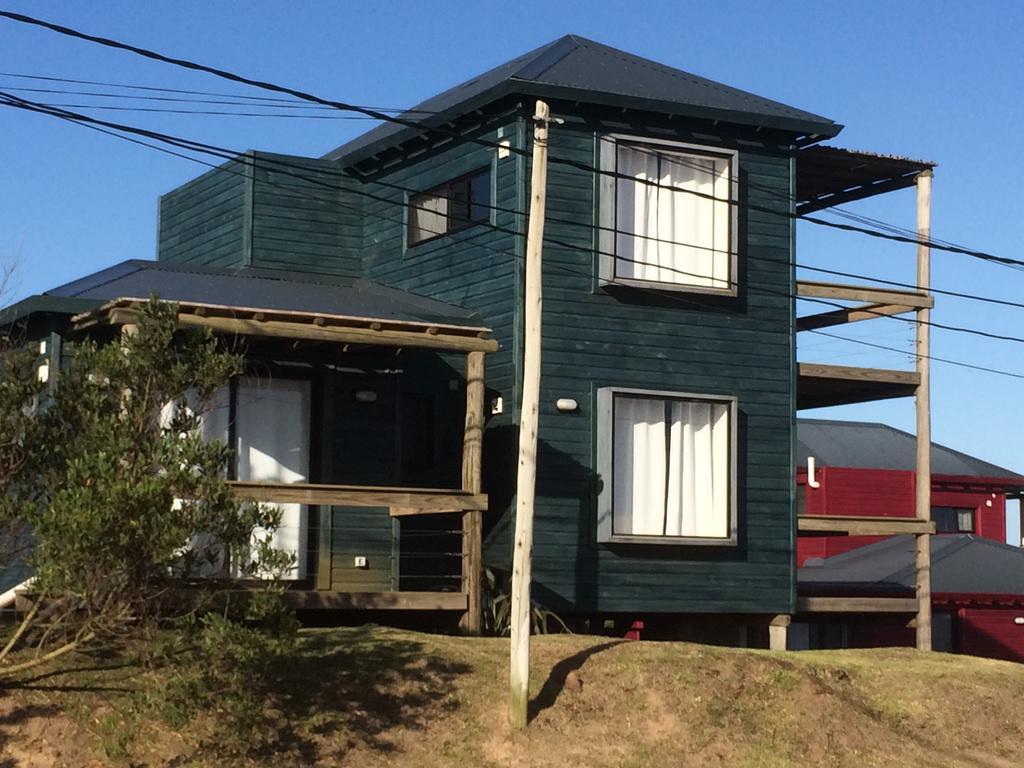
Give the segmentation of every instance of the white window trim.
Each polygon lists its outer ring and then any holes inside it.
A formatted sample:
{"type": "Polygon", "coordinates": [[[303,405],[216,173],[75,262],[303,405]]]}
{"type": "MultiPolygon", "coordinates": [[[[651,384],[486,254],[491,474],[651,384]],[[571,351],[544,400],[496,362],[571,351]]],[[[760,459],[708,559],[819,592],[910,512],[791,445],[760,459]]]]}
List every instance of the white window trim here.
{"type": "Polygon", "coordinates": [[[737,296],[738,270],[739,151],[674,141],[621,134],[604,134],[597,137],[599,145],[599,166],[602,171],[613,170],[616,166],[616,149],[619,141],[662,147],[688,154],[727,158],[730,162],[730,200],[732,200],[728,251],[730,264],[728,288],[716,288],[687,284],[617,277],[615,273],[616,234],[613,230],[616,219],[616,176],[605,173],[599,174],[598,198],[599,246],[599,286],[627,285],[666,291],[710,294],[724,296],[737,296]]]}
{"type": "Polygon", "coordinates": [[[737,397],[685,392],[609,386],[597,388],[596,426],[597,444],[597,465],[601,486],[598,497],[597,538],[598,543],[643,544],[657,546],[734,546],[738,543],[737,528],[737,429],[738,401],[737,397]],[[659,536],[615,534],[613,528],[613,426],[613,403],[615,395],[635,395],[710,402],[728,405],[729,411],[729,490],[728,537],[659,536]]]}

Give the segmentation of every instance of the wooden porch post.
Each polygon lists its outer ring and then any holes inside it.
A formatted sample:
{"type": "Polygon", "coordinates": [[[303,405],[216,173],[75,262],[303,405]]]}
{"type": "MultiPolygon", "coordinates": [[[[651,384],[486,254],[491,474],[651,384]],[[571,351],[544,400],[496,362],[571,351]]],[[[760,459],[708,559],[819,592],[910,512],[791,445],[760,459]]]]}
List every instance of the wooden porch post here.
{"type": "MultiPolygon", "coordinates": [[[[916,364],[919,380],[915,398],[916,417],[916,518],[923,520],[931,520],[930,415],[930,361],[929,308],[923,307],[917,310],[916,341],[916,364]]],[[[917,607],[916,626],[916,643],[919,650],[931,651],[932,647],[931,614],[931,534],[916,534],[916,549],[915,558],[917,607]]],[[[917,200],[917,235],[919,240],[926,241],[930,239],[930,220],[932,169],[921,171],[916,180],[917,200]]],[[[928,291],[930,286],[930,248],[920,243],[917,249],[917,288],[922,291],[928,291]]]]}
{"type": "MultiPolygon", "coordinates": [[[[485,353],[480,350],[467,353],[466,384],[466,407],[462,464],[462,489],[477,495],[482,490],[482,442],[484,421],[485,353]]],[[[462,590],[467,596],[467,610],[459,624],[467,634],[480,634],[482,627],[481,584],[482,570],[482,512],[478,510],[464,511],[462,522],[462,590]]]]}

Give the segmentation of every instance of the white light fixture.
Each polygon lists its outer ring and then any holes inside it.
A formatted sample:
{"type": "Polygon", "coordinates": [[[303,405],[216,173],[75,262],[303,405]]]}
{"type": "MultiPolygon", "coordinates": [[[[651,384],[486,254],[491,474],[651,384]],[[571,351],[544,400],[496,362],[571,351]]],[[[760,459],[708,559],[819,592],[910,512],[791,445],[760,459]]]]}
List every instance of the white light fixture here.
{"type": "Polygon", "coordinates": [[[378,397],[377,392],[370,390],[359,390],[355,392],[355,400],[360,403],[373,403],[377,401],[378,397]]]}
{"type": "Polygon", "coordinates": [[[561,412],[574,412],[578,410],[579,406],[577,400],[570,398],[559,398],[555,404],[557,410],[561,412]]]}
{"type": "Polygon", "coordinates": [[[1014,618],[1014,624],[1017,625],[1024,625],[1024,617],[1020,616],[1018,616],[1014,618]]]}

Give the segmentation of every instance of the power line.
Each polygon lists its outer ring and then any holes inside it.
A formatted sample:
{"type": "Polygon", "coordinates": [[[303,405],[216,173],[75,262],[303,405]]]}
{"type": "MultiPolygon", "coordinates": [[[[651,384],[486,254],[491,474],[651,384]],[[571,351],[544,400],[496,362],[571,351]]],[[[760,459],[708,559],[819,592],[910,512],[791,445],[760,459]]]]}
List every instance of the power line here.
{"type": "MultiPolygon", "coordinates": [[[[96,118],[66,111],[49,109],[43,106],[0,91],[1,103],[64,118],[73,122],[84,121],[166,142],[183,149],[202,152],[230,161],[235,161],[239,153],[229,149],[131,126],[100,120],[96,118]]],[[[1007,334],[1001,334],[965,327],[886,314],[869,308],[862,308],[863,312],[908,323],[922,324],[948,331],[974,335],[991,339],[1024,344],[1024,338],[1007,334]]],[[[545,236],[544,241],[549,244],[581,252],[591,253],[634,264],[651,267],[692,278],[709,279],[708,275],[684,271],[674,267],[658,265],[598,249],[586,249],[580,246],[545,236]]],[[[843,310],[850,309],[843,304],[818,298],[804,297],[789,293],[761,287],[747,286],[749,291],[815,303],[843,310]]],[[[348,189],[347,191],[390,204],[408,206],[407,202],[399,202],[363,191],[348,189]]],[[[326,183],[284,171],[279,171],[308,182],[334,189],[343,189],[326,183]]],[[[519,232],[490,224],[492,229],[519,236],[519,232]]],[[[725,281],[731,288],[739,287],[739,282],[730,279],[725,281]]],[[[266,164],[281,165],[278,161],[267,159],[266,164]]],[[[255,164],[257,158],[248,159],[244,162],[255,164]]]]}
{"type": "MultiPolygon", "coordinates": [[[[217,168],[221,167],[194,157],[176,152],[108,130],[89,124],[88,118],[84,121],[68,115],[41,109],[24,106],[7,101],[3,103],[8,105],[52,115],[81,126],[98,130],[102,133],[126,140],[136,144],[161,151],[212,168],[217,168]]],[[[641,286],[627,285],[626,289],[656,296],[661,300],[667,299],[686,305],[700,307],[706,309],[716,309],[711,305],[694,298],[681,296],[641,286]]],[[[923,355],[913,352],[914,357],[920,359],[933,359],[941,362],[966,368],[1024,379],[1024,375],[928,355],[923,355]]],[[[252,166],[255,170],[257,163],[257,158],[247,158],[239,161],[237,153],[232,153],[228,150],[219,149],[209,145],[212,149],[196,150],[226,158],[229,162],[252,166]]],[[[905,350],[844,337],[813,329],[812,333],[854,343],[857,343],[901,354],[908,354],[905,350]]],[[[592,273],[579,271],[555,262],[549,262],[555,269],[591,280],[593,277],[592,273]]],[[[510,256],[517,261],[523,258],[514,252],[510,254],[486,244],[474,243],[473,247],[478,247],[503,256],[510,256]]],[[[159,140],[170,142],[176,146],[202,146],[197,142],[168,136],[159,140]]],[[[362,210],[363,214],[404,226],[404,221],[400,219],[395,219],[373,212],[362,210]]],[[[317,179],[306,178],[284,171],[285,174],[332,189],[340,189],[335,186],[321,182],[317,179]]],[[[486,231],[495,230],[510,233],[517,236],[522,236],[521,232],[500,228],[490,224],[486,229],[482,229],[481,233],[486,231]]],[[[394,204],[396,202],[367,193],[355,191],[357,194],[394,204]]],[[[125,129],[158,136],[157,132],[149,132],[142,129],[133,129],[127,126],[125,129]]],[[[801,298],[792,294],[781,294],[781,292],[772,292],[792,299],[801,298]]],[[[577,246],[569,244],[561,244],[575,250],[585,250],[577,246]]],[[[269,182],[275,186],[288,189],[288,187],[275,182],[269,182]]],[[[834,304],[823,300],[808,299],[821,303],[834,304]]],[[[246,175],[230,169],[225,169],[238,175],[246,175]]],[[[458,244],[464,244],[471,238],[466,238],[458,244]]],[[[429,230],[434,234],[446,234],[446,232],[436,232],[429,230]]],[[[349,206],[350,210],[357,211],[361,210],[349,206]]],[[[17,99],[17,97],[3,97],[7,99],[17,99]]],[[[841,305],[835,304],[839,308],[846,308],[841,305]]],[[[397,204],[407,206],[407,202],[397,204]]],[[[83,119],[87,116],[78,116],[83,119]]]]}
{"type": "MultiPolygon", "coordinates": [[[[0,72],[0,76],[33,80],[112,87],[137,90],[230,98],[238,100],[276,104],[291,109],[334,110],[334,107],[320,105],[306,106],[291,99],[161,87],[132,84],[5,72],[0,72]]],[[[896,233],[917,235],[913,229],[889,223],[847,210],[839,206],[830,206],[826,212],[896,233]]],[[[25,92],[31,91],[96,96],[113,96],[131,99],[157,99],[157,97],[133,96],[122,94],[110,94],[82,91],[51,89],[7,88],[14,91],[25,92]]],[[[796,195],[783,193],[755,182],[746,181],[749,187],[792,203],[796,200],[796,195]]],[[[438,114],[434,111],[411,108],[372,107],[378,111],[411,114],[438,114]]],[[[230,104],[239,103],[202,99],[179,99],[183,102],[219,104],[230,104]]],[[[966,248],[958,243],[931,237],[930,242],[966,248]]],[[[62,104],[49,105],[76,108],[86,105],[62,104]]],[[[372,119],[364,116],[357,119],[372,119]]],[[[166,99],[173,102],[178,99],[166,99]]],[[[198,112],[195,114],[212,114],[198,112]]]]}
{"type": "MultiPolygon", "coordinates": [[[[228,98],[250,102],[266,102],[270,104],[292,108],[313,109],[335,109],[328,106],[317,106],[311,107],[297,103],[295,99],[289,99],[188,89],[151,86],[123,83],[26,74],[20,73],[0,72],[0,77],[5,77],[41,81],[88,85],[154,92],[182,94],[186,95],[228,98]]],[[[427,110],[390,107],[371,107],[382,112],[436,114],[427,110]]],[[[63,91],[56,90],[44,92],[104,95],[85,91],[63,91]]],[[[156,97],[132,96],[125,94],[109,94],[125,98],[143,99],[156,97]]],[[[9,88],[9,90],[28,91],[28,88],[9,88]]]]}
{"type": "MultiPolygon", "coordinates": [[[[930,355],[926,356],[911,352],[914,357],[923,358],[952,365],[1020,379],[1024,379],[1024,374],[1020,374],[978,365],[970,364],[930,355]]],[[[818,330],[812,330],[808,332],[819,335],[884,350],[893,351],[901,351],[892,348],[857,339],[849,338],[834,334],[818,330]]]]}
{"type": "Polygon", "coordinates": [[[264,112],[242,112],[226,110],[204,110],[149,107],[136,107],[71,103],[48,103],[41,103],[42,106],[60,108],[89,109],[111,111],[149,113],[174,114],[197,116],[202,115],[211,116],[257,117],[317,120],[342,120],[357,121],[374,119],[364,116],[329,114],[307,114],[264,112]]]}
{"type": "MultiPolygon", "coordinates": [[[[251,78],[201,63],[173,57],[148,49],[100,36],[93,35],[71,28],[22,14],[0,10],[0,16],[21,23],[44,28],[63,35],[108,47],[133,53],[142,57],[194,71],[203,72],[234,82],[345,111],[352,111],[414,130],[419,134],[437,133],[460,141],[467,141],[495,149],[499,148],[499,143],[463,134],[440,125],[428,126],[421,121],[388,114],[373,108],[324,98],[293,88],[251,78]]],[[[1024,260],[1003,257],[978,250],[948,245],[918,237],[881,232],[864,227],[836,222],[747,203],[748,209],[797,220],[807,221],[820,226],[864,234],[879,239],[918,245],[1001,264],[1024,266],[1024,260]]],[[[550,162],[582,170],[660,187],[659,182],[650,182],[564,158],[551,157],[550,162]]],[[[705,198],[729,203],[733,201],[691,190],[679,190],[705,198]]],[[[501,147],[518,154],[527,155],[527,151],[519,148],[501,147]]]]}
{"type": "MultiPolygon", "coordinates": [[[[195,115],[223,115],[227,116],[357,120],[372,119],[364,116],[310,115],[301,115],[204,110],[186,110],[66,103],[39,103],[43,107],[64,108],[99,109],[117,111],[169,113],[195,115]]],[[[723,252],[722,249],[623,230],[612,227],[552,216],[548,216],[551,222],[626,235],[634,238],[657,243],[696,249],[723,252]]],[[[884,279],[873,276],[828,269],[800,263],[749,255],[749,258],[789,265],[818,272],[871,281],[912,289],[918,288],[915,284],[884,279]]],[[[1018,308],[1024,308],[1024,303],[962,292],[946,290],[932,287],[931,291],[936,294],[1018,308]]],[[[7,91],[18,91],[58,93],[80,93],[88,95],[116,95],[46,89],[8,88],[7,91]]],[[[793,197],[747,181],[749,186],[781,198],[791,199],[793,197]]],[[[491,210],[519,215],[526,215],[522,212],[488,203],[485,207],[491,210]]],[[[172,102],[176,101],[218,104],[233,104],[234,102],[198,99],[194,100],[165,99],[172,102]]],[[[397,185],[391,185],[377,180],[375,183],[411,193],[420,191],[397,185]]],[[[354,178],[349,174],[341,172],[320,171],[328,174],[348,178],[354,178]]],[[[291,105],[298,109],[315,109],[301,105],[291,105]]],[[[846,213],[835,207],[829,212],[846,213]]],[[[145,99],[156,97],[127,97],[145,99]]],[[[859,218],[857,214],[847,214],[859,218]]]]}

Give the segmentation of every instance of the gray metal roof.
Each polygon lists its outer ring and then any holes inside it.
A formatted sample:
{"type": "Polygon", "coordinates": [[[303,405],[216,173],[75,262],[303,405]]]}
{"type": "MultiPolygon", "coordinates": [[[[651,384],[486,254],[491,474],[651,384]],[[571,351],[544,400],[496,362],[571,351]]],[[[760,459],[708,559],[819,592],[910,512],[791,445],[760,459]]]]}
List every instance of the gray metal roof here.
{"type": "MultiPolygon", "coordinates": [[[[931,567],[932,591],[936,593],[975,593],[1024,595],[1024,550],[970,534],[950,534],[931,536],[932,563],[931,567]]],[[[810,559],[798,572],[798,584],[803,587],[823,589],[855,589],[875,593],[913,591],[915,583],[915,544],[913,536],[903,534],[832,557],[810,559]]]]}
{"type": "MultiPolygon", "coordinates": [[[[797,466],[806,466],[808,456],[813,456],[818,466],[908,470],[916,470],[916,439],[914,435],[884,424],[812,419],[797,419],[797,466]]],[[[936,443],[932,443],[932,474],[995,478],[1020,479],[1021,474],[936,443]]]]}
{"type": "MultiPolygon", "coordinates": [[[[442,125],[459,115],[513,93],[566,99],[703,118],[832,137],[843,127],[824,117],[643,58],[575,35],[566,35],[426,100],[401,116],[425,127],[442,125]]],[[[352,164],[414,136],[421,131],[392,123],[384,123],[327,154],[324,158],[352,164]]]]}
{"type": "Polygon", "coordinates": [[[461,307],[392,288],[359,278],[247,268],[228,269],[139,260],[129,260],[48,291],[44,296],[91,300],[84,309],[93,309],[110,300],[120,298],[145,298],[154,292],[163,300],[244,307],[254,309],[296,311],[389,320],[475,326],[476,313],[461,307]]]}

